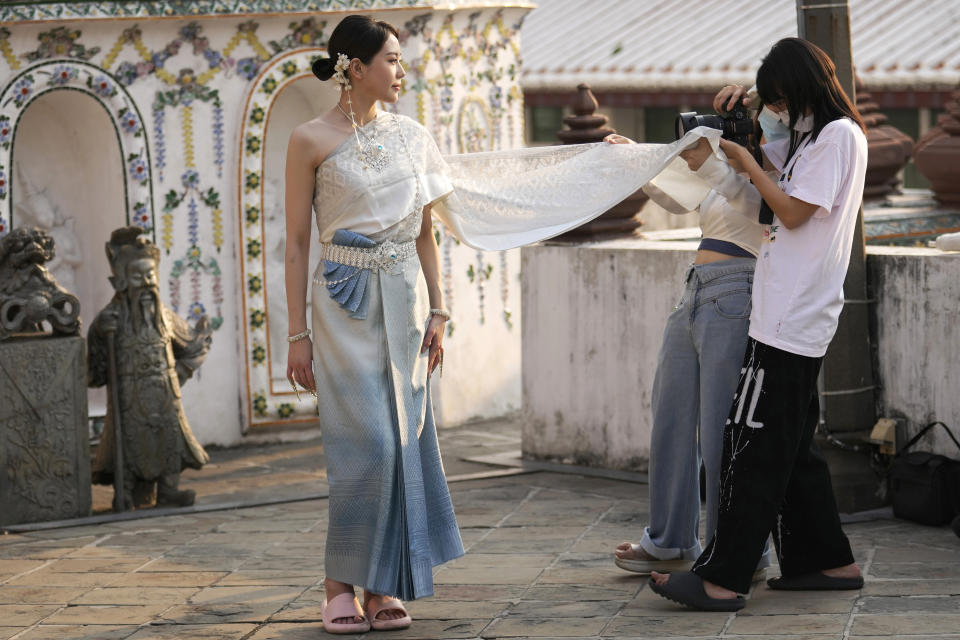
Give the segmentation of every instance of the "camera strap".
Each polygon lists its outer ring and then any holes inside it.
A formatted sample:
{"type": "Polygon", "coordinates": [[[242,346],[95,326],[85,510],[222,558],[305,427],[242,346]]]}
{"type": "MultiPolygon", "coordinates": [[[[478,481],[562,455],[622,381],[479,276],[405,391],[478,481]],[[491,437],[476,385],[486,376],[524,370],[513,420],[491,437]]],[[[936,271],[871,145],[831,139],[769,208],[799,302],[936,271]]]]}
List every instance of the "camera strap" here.
{"type": "MultiPolygon", "coordinates": [[[[778,185],[786,178],[788,183],[792,177],[793,169],[799,159],[799,151],[804,147],[804,143],[810,135],[809,131],[797,137],[796,132],[791,132],[791,143],[788,151],[788,155],[784,163],[784,168],[778,180],[778,185]]],[[[765,200],[761,200],[761,205],[758,220],[759,224],[773,224],[774,213],[765,200]]]]}
{"type": "Polygon", "coordinates": [[[796,154],[805,146],[804,143],[810,135],[809,130],[798,137],[795,132],[791,134],[791,143],[789,148],[788,155],[784,163],[784,169],[779,179],[781,182],[786,175],[788,183],[792,177],[793,170],[799,158],[796,154]]]}

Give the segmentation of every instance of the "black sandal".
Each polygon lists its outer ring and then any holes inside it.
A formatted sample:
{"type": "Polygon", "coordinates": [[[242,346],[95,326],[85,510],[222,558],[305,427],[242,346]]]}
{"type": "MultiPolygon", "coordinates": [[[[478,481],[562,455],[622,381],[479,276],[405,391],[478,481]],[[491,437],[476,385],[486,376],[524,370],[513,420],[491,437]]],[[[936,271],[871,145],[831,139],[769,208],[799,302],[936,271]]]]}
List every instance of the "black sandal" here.
{"type": "Polygon", "coordinates": [[[788,577],[781,576],[767,580],[767,584],[770,589],[778,590],[799,591],[808,590],[815,591],[838,590],[857,590],[862,588],[864,584],[862,575],[854,578],[836,577],[828,576],[818,571],[812,573],[788,577]]]}
{"type": "Polygon", "coordinates": [[[664,585],[659,585],[651,578],[649,582],[651,590],[665,598],[694,609],[705,611],[737,611],[745,607],[745,599],[741,596],[724,599],[710,597],[706,594],[702,577],[688,571],[670,573],[668,581],[664,585]]]}

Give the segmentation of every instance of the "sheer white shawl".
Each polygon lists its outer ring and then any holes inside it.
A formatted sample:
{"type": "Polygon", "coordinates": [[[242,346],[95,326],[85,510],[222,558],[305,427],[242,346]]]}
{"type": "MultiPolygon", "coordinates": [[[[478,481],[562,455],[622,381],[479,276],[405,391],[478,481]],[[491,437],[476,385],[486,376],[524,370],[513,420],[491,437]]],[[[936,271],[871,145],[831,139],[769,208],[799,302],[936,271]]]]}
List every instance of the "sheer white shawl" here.
{"type": "Polygon", "coordinates": [[[677,209],[694,210],[711,189],[704,180],[691,171],[678,153],[704,136],[718,155],[720,131],[701,126],[671,144],[617,144],[601,143],[543,147],[441,156],[433,139],[423,126],[409,118],[381,112],[375,121],[364,127],[366,134],[379,140],[392,158],[381,172],[366,168],[351,138],[347,140],[318,167],[314,201],[320,242],[330,242],[337,229],[347,229],[370,236],[400,223],[423,205],[432,205],[432,213],[463,243],[480,250],[504,250],[551,238],[590,221],[642,187],[674,202],[677,209]]]}

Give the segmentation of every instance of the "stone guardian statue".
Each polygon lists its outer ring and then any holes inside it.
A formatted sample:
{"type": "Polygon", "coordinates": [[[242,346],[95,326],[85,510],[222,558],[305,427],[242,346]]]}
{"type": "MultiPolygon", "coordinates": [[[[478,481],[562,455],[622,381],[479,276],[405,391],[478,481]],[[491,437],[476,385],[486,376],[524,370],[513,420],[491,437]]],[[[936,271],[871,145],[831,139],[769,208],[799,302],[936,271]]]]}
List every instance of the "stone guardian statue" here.
{"type": "Polygon", "coordinates": [[[114,508],[127,509],[150,503],[156,486],[156,506],[189,506],[195,501],[195,491],[178,489],[180,473],[185,468],[200,468],[210,459],[192,433],[181,404],[181,386],[203,362],[211,342],[212,329],[205,315],[193,328],[160,301],[157,270],[160,256],[159,248],[137,227],[130,226],[114,230],[105,248],[112,273],[110,280],[116,292],[112,300],[96,317],[88,333],[89,368],[88,381],[90,386],[108,385],[108,393],[115,400],[109,403],[103,432],[92,467],[94,483],[122,485],[122,503],[115,495],[114,508]],[[115,461],[122,458],[122,477],[115,483],[115,461]],[[110,350],[115,352],[115,361],[111,362],[110,350]],[[119,444],[116,426],[119,421],[119,444]]]}
{"type": "Polygon", "coordinates": [[[52,277],[45,264],[53,260],[55,255],[54,240],[42,229],[23,227],[14,230],[0,240],[0,342],[17,334],[44,334],[44,322],[49,324],[54,336],[76,335],[80,332],[79,304],[76,296],[66,290],[52,277]]]}

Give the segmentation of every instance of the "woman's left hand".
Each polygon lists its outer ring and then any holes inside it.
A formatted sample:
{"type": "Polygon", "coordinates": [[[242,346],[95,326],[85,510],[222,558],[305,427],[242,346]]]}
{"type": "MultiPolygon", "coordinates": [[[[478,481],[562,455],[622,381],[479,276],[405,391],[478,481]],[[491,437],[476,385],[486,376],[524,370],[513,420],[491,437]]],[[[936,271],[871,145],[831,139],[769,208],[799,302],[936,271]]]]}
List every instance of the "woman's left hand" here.
{"type": "Polygon", "coordinates": [[[428,367],[428,374],[432,374],[436,367],[441,364],[443,356],[443,350],[442,343],[446,321],[441,315],[431,314],[424,338],[421,348],[421,353],[426,352],[429,348],[428,367]]]}
{"type": "Polygon", "coordinates": [[[747,160],[752,159],[752,157],[747,149],[741,145],[732,141],[721,138],[719,141],[720,148],[724,151],[728,158],[738,161],[742,164],[747,160]]]}
{"type": "Polygon", "coordinates": [[[679,156],[687,162],[688,166],[691,171],[697,171],[709,157],[714,152],[708,140],[701,136],[696,143],[688,147],[679,153],[679,156]]]}

